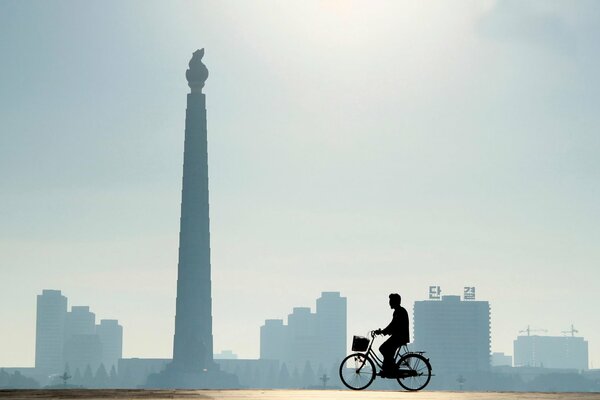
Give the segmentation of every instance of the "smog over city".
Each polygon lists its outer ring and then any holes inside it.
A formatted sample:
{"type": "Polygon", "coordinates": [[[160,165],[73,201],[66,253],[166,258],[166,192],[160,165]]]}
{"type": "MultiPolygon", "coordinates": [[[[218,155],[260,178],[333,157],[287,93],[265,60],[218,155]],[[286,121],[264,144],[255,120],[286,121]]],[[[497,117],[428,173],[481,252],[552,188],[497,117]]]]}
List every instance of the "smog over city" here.
{"type": "Polygon", "coordinates": [[[0,346],[0,398],[129,398],[294,399],[407,398],[414,391],[431,400],[478,399],[600,399],[600,320],[597,316],[600,267],[600,3],[591,0],[323,1],[150,1],[0,0],[0,346]]]}

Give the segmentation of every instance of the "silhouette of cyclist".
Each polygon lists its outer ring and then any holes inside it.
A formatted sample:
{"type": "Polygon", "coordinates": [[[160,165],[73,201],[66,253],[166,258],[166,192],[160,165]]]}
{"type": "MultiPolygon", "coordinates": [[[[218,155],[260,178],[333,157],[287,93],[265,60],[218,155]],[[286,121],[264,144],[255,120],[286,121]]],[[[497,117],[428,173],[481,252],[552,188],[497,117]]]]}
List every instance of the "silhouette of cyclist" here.
{"type": "Polygon", "coordinates": [[[394,358],[396,350],[409,342],[409,322],[407,310],[401,306],[401,296],[396,293],[389,294],[389,302],[390,308],[394,309],[393,318],[389,325],[383,329],[377,329],[374,333],[391,336],[378,348],[383,356],[383,364],[381,374],[382,377],[387,376],[393,376],[396,372],[394,358]]]}

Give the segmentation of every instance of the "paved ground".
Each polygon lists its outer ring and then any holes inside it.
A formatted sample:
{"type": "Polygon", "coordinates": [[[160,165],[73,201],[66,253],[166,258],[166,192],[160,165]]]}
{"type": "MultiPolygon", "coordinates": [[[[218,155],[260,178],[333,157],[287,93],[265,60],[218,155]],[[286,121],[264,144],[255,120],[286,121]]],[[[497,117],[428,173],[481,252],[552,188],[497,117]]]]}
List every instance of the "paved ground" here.
{"type": "Polygon", "coordinates": [[[246,400],[347,400],[396,400],[406,400],[410,399],[427,400],[586,400],[600,400],[600,393],[536,393],[486,392],[440,392],[426,391],[413,393],[407,392],[364,391],[358,392],[353,391],[315,390],[226,390],[222,391],[212,390],[0,390],[0,398],[5,399],[143,399],[151,400],[170,399],[246,400]]]}

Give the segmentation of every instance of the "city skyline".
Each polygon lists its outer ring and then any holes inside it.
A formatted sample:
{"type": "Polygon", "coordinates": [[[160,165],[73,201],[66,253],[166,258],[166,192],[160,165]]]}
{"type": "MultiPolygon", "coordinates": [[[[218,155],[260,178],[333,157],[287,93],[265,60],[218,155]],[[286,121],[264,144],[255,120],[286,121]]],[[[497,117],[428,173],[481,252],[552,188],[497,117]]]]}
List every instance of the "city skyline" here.
{"type": "MultiPolygon", "coordinates": [[[[281,338],[274,338],[273,333],[277,336],[281,335],[282,330],[286,330],[291,322],[290,318],[295,318],[293,324],[299,327],[302,320],[306,320],[309,323],[301,329],[311,333],[319,324],[315,325],[316,321],[308,321],[317,317],[319,313],[319,302],[323,302],[324,298],[328,299],[328,306],[324,308],[325,314],[335,318],[336,321],[328,328],[337,331],[339,328],[346,332],[347,322],[347,311],[345,307],[346,301],[346,297],[340,297],[340,292],[321,292],[321,296],[316,302],[313,313],[313,307],[299,306],[292,306],[292,313],[285,318],[265,319],[259,328],[261,332],[260,337],[260,353],[258,359],[276,359],[279,361],[285,360],[288,356],[279,356],[273,357],[273,354],[278,354],[283,352],[296,351],[292,349],[288,349],[280,343],[281,338]],[[334,311],[335,307],[332,308],[331,299],[343,300],[343,311],[338,314],[334,311]],[[277,328],[274,332],[263,338],[263,328],[273,327],[277,328]],[[268,349],[263,349],[263,341],[267,339],[268,349]]],[[[413,306],[417,304],[421,307],[426,306],[441,307],[437,312],[439,315],[431,320],[439,322],[440,315],[446,315],[445,322],[447,324],[449,316],[455,317],[456,307],[460,309],[463,302],[467,307],[476,306],[479,304],[485,304],[487,314],[484,314],[484,321],[487,321],[487,327],[483,332],[489,332],[489,339],[493,334],[490,323],[491,319],[489,311],[490,306],[487,300],[481,301],[476,297],[476,287],[463,287],[464,291],[462,295],[452,294],[442,294],[441,286],[429,286],[428,297],[414,302],[413,306]]],[[[538,340],[561,342],[561,339],[573,339],[576,344],[585,343],[585,352],[580,351],[578,346],[577,358],[582,354],[586,354],[585,358],[587,361],[587,342],[584,337],[578,335],[579,331],[572,325],[569,331],[561,331],[562,336],[554,334],[545,329],[538,329],[528,326],[524,329],[519,331],[513,343],[517,343],[520,340],[542,338],[538,340]]],[[[64,308],[64,315],[61,320],[60,314],[57,316],[55,311],[50,313],[51,319],[43,323],[52,325],[58,323],[66,326],[60,329],[67,329],[69,324],[65,318],[74,311],[87,313],[91,315],[91,322],[95,321],[95,314],[91,312],[89,306],[75,305],[71,305],[71,311],[67,313],[68,307],[68,299],[60,290],[52,289],[45,289],[38,296],[37,317],[38,321],[36,329],[36,337],[39,333],[39,320],[41,316],[44,321],[44,313],[40,314],[40,300],[47,296],[59,296],[63,299],[64,304],[58,305],[58,309],[64,308]]],[[[422,321],[414,325],[411,323],[412,328],[410,334],[411,339],[410,346],[416,350],[422,347],[427,348],[431,351],[430,347],[435,341],[441,341],[434,347],[446,347],[443,340],[437,337],[439,334],[439,329],[430,327],[429,331],[422,321]],[[415,342],[414,329],[419,330],[422,335],[426,336],[428,345],[423,345],[423,339],[419,342],[415,342]]],[[[218,353],[214,351],[215,360],[220,354],[222,359],[237,359],[238,355],[232,349],[223,349],[218,353]]],[[[488,357],[492,360],[495,354],[512,359],[516,356],[514,352],[507,354],[490,351],[488,357]]],[[[118,324],[118,320],[114,319],[100,319],[101,324],[95,326],[94,331],[104,324],[118,324]]],[[[342,343],[347,341],[348,332],[343,335],[337,335],[337,339],[342,343]]],[[[517,360],[514,366],[540,366],[526,364],[517,360]]],[[[304,349],[300,353],[311,354],[316,357],[319,352],[310,352],[306,353],[308,349],[304,349]]],[[[122,353],[122,344],[120,344],[116,350],[117,355],[122,353]]],[[[57,347],[50,352],[62,352],[62,348],[55,346],[50,347],[57,347]]],[[[297,354],[289,358],[293,359],[305,360],[297,354]]],[[[49,346],[43,346],[41,354],[45,354],[49,346]]],[[[473,339],[467,335],[463,340],[467,342],[473,339]]],[[[557,361],[550,368],[560,368],[557,361]]],[[[582,364],[579,360],[579,367],[590,364],[586,361],[582,364]]],[[[45,368],[36,361],[36,368],[45,368]]],[[[404,304],[405,308],[413,309],[412,305],[404,304]]],[[[63,340],[63,335],[61,332],[59,345],[63,340]]],[[[338,353],[342,355],[341,348],[337,348],[338,353]]],[[[550,351],[544,350],[547,354],[553,354],[550,351]]],[[[465,329],[469,328],[460,324],[458,324],[465,329]]],[[[38,339],[35,344],[37,350],[38,344],[38,339]]],[[[341,347],[349,347],[347,343],[341,347]]],[[[566,369],[575,367],[564,366],[566,369]]],[[[464,319],[464,314],[459,317],[464,319]]],[[[489,345],[491,351],[491,345],[487,344],[486,349],[489,345]]],[[[55,299],[53,305],[59,299],[55,299]]],[[[90,325],[84,322],[84,326],[90,325]]],[[[552,346],[546,346],[549,350],[552,346]]],[[[568,360],[569,364],[574,360],[568,360]]],[[[57,305],[52,306],[55,310],[57,305]]],[[[283,340],[288,342],[289,338],[283,340]]],[[[112,366],[110,363],[103,363],[112,366]]],[[[334,344],[336,348],[339,344],[334,344]]],[[[491,360],[490,365],[494,364],[491,360]]],[[[81,330],[81,326],[77,329],[81,330]]]]}
{"type": "Polygon", "coordinates": [[[400,3],[388,6],[327,2],[282,7],[267,3],[251,5],[210,2],[199,4],[150,2],[101,5],[72,2],[37,3],[24,1],[0,3],[0,45],[5,55],[1,70],[0,201],[0,264],[3,276],[1,319],[12,322],[0,328],[0,366],[34,365],[35,295],[47,288],[58,288],[90,305],[99,315],[118,315],[125,328],[124,356],[171,357],[180,187],[185,79],[182,72],[192,50],[205,46],[212,75],[206,86],[209,121],[214,332],[216,352],[228,348],[246,359],[258,357],[259,327],[264,319],[281,317],[295,304],[307,304],[321,291],[338,290],[348,298],[348,336],[383,326],[388,319],[387,294],[398,291],[412,316],[412,302],[426,298],[429,285],[441,285],[445,294],[460,294],[464,286],[474,286],[493,305],[491,351],[512,354],[512,339],[528,325],[558,333],[575,324],[589,343],[591,365],[600,363],[600,322],[594,319],[599,261],[600,176],[597,109],[599,80],[597,74],[599,5],[580,1],[575,7],[537,2],[400,3]]]}
{"type": "MultiPolygon", "coordinates": [[[[415,351],[426,350],[427,357],[435,361],[436,378],[430,387],[440,389],[454,389],[460,376],[467,390],[524,390],[528,387],[539,389],[544,375],[560,373],[565,377],[582,375],[592,378],[599,371],[588,369],[588,347],[585,338],[576,336],[577,328],[562,332],[566,336],[538,336],[539,329],[528,328],[520,332],[514,341],[514,367],[512,357],[499,353],[490,354],[490,303],[477,298],[476,287],[465,287],[462,295],[443,295],[439,286],[430,286],[428,300],[415,301],[413,331],[409,349],[415,351]]],[[[171,358],[158,358],[122,357],[122,329],[116,320],[102,320],[95,326],[95,315],[88,306],[74,306],[67,312],[67,298],[56,290],[45,290],[38,297],[36,338],[36,368],[21,368],[20,372],[34,378],[42,385],[55,383],[61,371],[72,371],[73,383],[103,387],[136,387],[147,384],[148,376],[170,368],[171,358]],[[64,360],[58,344],[65,342],[64,360]],[[47,346],[54,339],[55,346],[47,346]]],[[[330,384],[335,387],[341,385],[336,373],[340,361],[347,353],[346,299],[338,292],[322,292],[316,303],[315,313],[310,307],[294,306],[285,323],[283,319],[267,319],[260,328],[260,359],[241,359],[230,351],[214,354],[221,371],[236,374],[242,387],[266,388],[309,387],[317,386],[316,376],[328,375],[330,384]]],[[[582,390],[587,387],[584,379],[576,386],[582,390]]],[[[380,382],[375,385],[382,389],[388,387],[380,382]]],[[[560,390],[568,390],[570,384],[566,383],[560,390]]]]}

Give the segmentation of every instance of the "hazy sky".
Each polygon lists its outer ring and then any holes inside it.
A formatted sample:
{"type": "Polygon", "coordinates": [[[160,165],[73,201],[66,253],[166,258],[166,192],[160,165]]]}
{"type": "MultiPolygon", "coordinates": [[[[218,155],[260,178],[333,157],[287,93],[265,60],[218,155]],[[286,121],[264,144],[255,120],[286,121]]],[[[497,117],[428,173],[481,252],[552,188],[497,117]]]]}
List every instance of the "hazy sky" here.
{"type": "Polygon", "coordinates": [[[597,292],[600,287],[600,2],[594,1],[323,1],[319,2],[195,1],[1,1],[0,9],[0,366],[32,366],[34,361],[36,295],[44,288],[61,289],[72,305],[89,305],[99,318],[118,318],[124,327],[124,357],[170,357],[172,351],[186,92],[185,69],[193,51],[204,46],[209,76],[206,86],[208,118],[215,350],[231,349],[242,357],[259,356],[259,327],[266,318],[285,318],[294,306],[313,306],[321,291],[341,291],[348,299],[348,335],[365,333],[389,322],[388,293],[398,291],[412,316],[412,302],[426,298],[428,285],[440,285],[445,294],[460,294],[463,286],[476,286],[478,298],[492,302],[492,350],[512,353],[512,339],[528,325],[558,336],[572,324],[589,340],[591,362],[600,367],[600,326],[597,292]]]}

